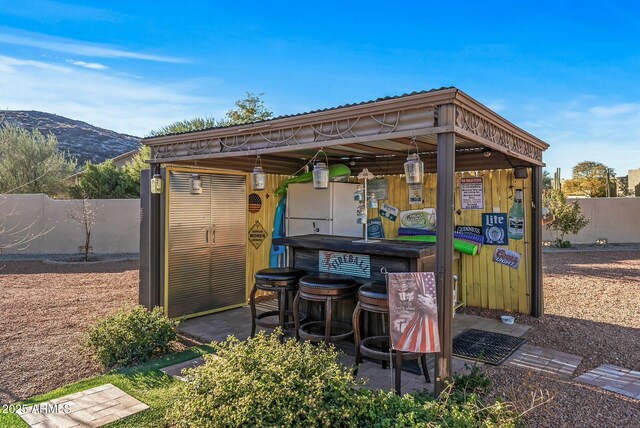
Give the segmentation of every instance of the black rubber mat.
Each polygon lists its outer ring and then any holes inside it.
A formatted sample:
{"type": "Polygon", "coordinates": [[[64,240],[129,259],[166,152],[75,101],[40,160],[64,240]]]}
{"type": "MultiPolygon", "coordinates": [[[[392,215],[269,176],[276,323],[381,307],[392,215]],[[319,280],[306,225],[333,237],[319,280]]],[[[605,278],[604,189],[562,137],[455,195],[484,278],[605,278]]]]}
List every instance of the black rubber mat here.
{"type": "Polygon", "coordinates": [[[453,354],[465,358],[472,359],[495,365],[499,365],[524,343],[525,339],[509,335],[474,329],[470,329],[458,335],[453,340],[453,354]]]}

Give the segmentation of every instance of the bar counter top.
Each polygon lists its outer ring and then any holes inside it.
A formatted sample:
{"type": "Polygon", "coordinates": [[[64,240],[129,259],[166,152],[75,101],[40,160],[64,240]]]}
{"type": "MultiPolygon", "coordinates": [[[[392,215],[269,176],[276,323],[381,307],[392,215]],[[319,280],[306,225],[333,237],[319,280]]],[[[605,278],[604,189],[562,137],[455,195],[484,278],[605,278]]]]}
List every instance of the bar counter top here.
{"type": "Polygon", "coordinates": [[[395,257],[418,258],[434,255],[436,251],[436,244],[388,240],[375,238],[378,242],[370,243],[352,242],[363,238],[332,235],[312,234],[308,235],[294,236],[273,239],[273,244],[311,249],[347,252],[395,257]]]}

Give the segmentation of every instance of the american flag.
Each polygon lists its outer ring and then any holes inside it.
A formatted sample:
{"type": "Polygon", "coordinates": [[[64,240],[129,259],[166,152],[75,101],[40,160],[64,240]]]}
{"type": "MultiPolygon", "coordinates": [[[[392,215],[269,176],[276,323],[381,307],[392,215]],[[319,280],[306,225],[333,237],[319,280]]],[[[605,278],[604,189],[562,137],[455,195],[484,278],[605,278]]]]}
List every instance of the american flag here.
{"type": "Polygon", "coordinates": [[[255,193],[251,193],[248,198],[248,209],[250,213],[256,213],[260,210],[262,205],[262,201],[259,195],[255,193]]]}
{"type": "Polygon", "coordinates": [[[438,332],[435,276],[434,272],[416,272],[412,273],[403,273],[389,274],[389,287],[391,335],[392,348],[404,352],[427,353],[440,352],[440,346],[438,332]],[[412,296],[414,303],[410,306],[411,310],[407,311],[397,310],[403,306],[400,302],[412,293],[401,292],[398,288],[400,282],[414,284],[411,289],[415,291],[412,296]]]}

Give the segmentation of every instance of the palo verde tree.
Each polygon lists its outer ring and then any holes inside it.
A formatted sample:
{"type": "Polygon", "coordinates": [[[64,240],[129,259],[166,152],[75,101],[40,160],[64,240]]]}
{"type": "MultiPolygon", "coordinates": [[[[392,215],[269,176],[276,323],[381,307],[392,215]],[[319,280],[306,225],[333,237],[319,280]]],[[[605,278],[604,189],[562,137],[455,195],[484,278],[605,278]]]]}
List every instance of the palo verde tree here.
{"type": "Polygon", "coordinates": [[[227,111],[225,118],[218,120],[212,117],[198,117],[186,120],[178,121],[151,132],[148,135],[152,137],[176,133],[201,130],[214,127],[223,126],[230,126],[260,121],[269,119],[273,117],[273,113],[265,106],[264,101],[260,98],[263,94],[255,94],[247,92],[246,97],[235,102],[236,107],[227,111]]]}
{"type": "Polygon", "coordinates": [[[545,190],[543,202],[543,206],[549,210],[549,216],[554,220],[544,226],[550,231],[556,247],[568,247],[571,245],[569,241],[565,241],[565,236],[570,233],[575,235],[583,228],[589,224],[589,220],[585,216],[581,214],[580,206],[576,201],[572,202],[568,202],[566,197],[562,190],[555,190],[545,190]]]}
{"type": "Polygon", "coordinates": [[[603,197],[607,196],[607,184],[611,195],[615,196],[615,174],[612,169],[601,163],[592,161],[583,161],[573,167],[572,178],[563,182],[563,189],[567,195],[575,195],[593,197],[603,197]]]}
{"type": "Polygon", "coordinates": [[[0,126],[0,193],[43,193],[53,196],[65,193],[67,189],[67,178],[74,172],[76,165],[75,160],[66,159],[63,153],[58,150],[58,143],[56,137],[51,133],[45,136],[38,129],[30,131],[15,125],[7,123],[0,126]]]}

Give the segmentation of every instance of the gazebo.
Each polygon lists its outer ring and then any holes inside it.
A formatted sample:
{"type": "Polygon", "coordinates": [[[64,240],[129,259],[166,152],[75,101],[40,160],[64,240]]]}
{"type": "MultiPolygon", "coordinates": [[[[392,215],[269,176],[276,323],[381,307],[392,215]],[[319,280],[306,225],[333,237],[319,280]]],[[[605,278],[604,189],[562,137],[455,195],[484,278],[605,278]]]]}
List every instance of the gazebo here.
{"type": "Polygon", "coordinates": [[[210,278],[233,274],[231,270],[245,268],[242,279],[237,278],[236,300],[214,310],[246,304],[247,284],[253,272],[269,261],[264,250],[270,246],[269,227],[263,227],[266,243],[262,249],[248,245],[247,233],[259,221],[261,227],[273,220],[270,211],[278,201],[273,192],[282,179],[302,169],[321,148],[330,163],[352,164],[353,177],[364,167],[377,176],[394,177],[395,183],[401,186],[408,152],[418,151],[435,194],[431,202],[435,207],[437,220],[435,269],[438,301],[441,351],[436,360],[436,392],[451,375],[452,339],[451,327],[453,311],[454,273],[458,273],[464,285],[463,294],[478,306],[495,307],[541,316],[543,312],[543,282],[541,253],[542,201],[542,155],[548,144],[519,128],[457,88],[450,87],[412,93],[281,117],[254,123],[148,138],[142,142],[152,148],[151,173],[162,176],[164,188],[161,194],[149,193],[149,177],[143,177],[140,301],[149,307],[164,306],[166,311],[175,302],[186,299],[196,277],[210,278]],[[517,186],[525,188],[524,208],[526,219],[524,240],[509,247],[524,254],[522,267],[515,271],[501,265],[494,267],[491,253],[481,260],[463,257],[460,266],[454,263],[454,228],[466,222],[478,223],[482,211],[503,213],[517,186]],[[196,226],[191,233],[202,237],[204,249],[223,241],[225,230],[229,230],[229,240],[241,233],[242,248],[223,250],[212,257],[179,244],[185,236],[170,231],[187,231],[186,223],[215,218],[217,223],[211,228],[196,226]],[[459,177],[486,177],[484,208],[473,213],[460,210],[459,177]],[[248,180],[258,158],[269,177],[267,190],[257,193],[264,206],[261,218],[247,212],[248,180]],[[202,185],[203,192],[220,192],[219,196],[209,196],[209,208],[195,204],[184,189],[193,173],[204,174],[210,171],[221,176],[202,185]],[[244,254],[246,264],[213,266],[217,260],[238,262],[244,254]],[[208,264],[207,273],[194,267],[195,263],[208,264]],[[186,181],[178,179],[182,172],[186,181]],[[239,180],[232,183],[230,176],[239,180]]]}

